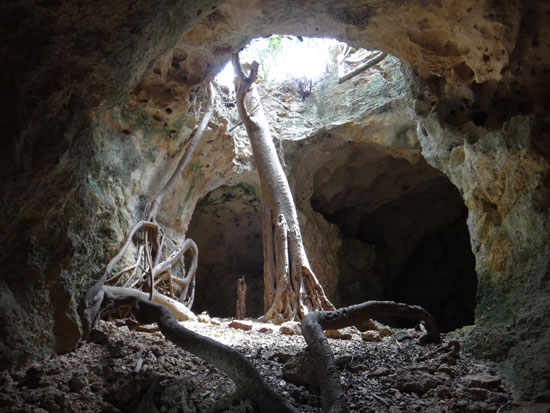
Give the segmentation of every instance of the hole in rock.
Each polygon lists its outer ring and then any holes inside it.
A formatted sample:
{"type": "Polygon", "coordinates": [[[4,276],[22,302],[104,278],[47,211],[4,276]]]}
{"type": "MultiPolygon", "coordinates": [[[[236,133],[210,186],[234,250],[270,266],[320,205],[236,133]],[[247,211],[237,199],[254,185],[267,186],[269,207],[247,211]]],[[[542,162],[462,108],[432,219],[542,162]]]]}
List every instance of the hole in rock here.
{"type": "MultiPolygon", "coordinates": [[[[346,45],[334,39],[324,38],[312,38],[306,37],[274,34],[273,36],[252,39],[249,43],[240,53],[242,62],[258,61],[259,65],[258,77],[265,82],[281,82],[287,79],[293,78],[297,79],[304,78],[316,80],[326,76],[328,68],[338,49],[346,47],[346,45]]],[[[228,62],[224,68],[216,77],[217,82],[232,90],[233,86],[234,72],[232,63],[228,62]]]]}
{"type": "Polygon", "coordinates": [[[244,275],[247,285],[246,308],[247,317],[260,317],[263,313],[263,264],[262,241],[262,210],[255,189],[244,184],[233,186],[223,186],[209,193],[197,204],[187,235],[196,242],[200,250],[195,300],[192,311],[199,313],[206,310],[211,316],[230,317],[235,316],[235,306],[237,295],[237,279],[244,275]]]}
{"type": "Polygon", "coordinates": [[[422,306],[432,313],[443,331],[448,331],[474,322],[474,312],[477,283],[474,258],[470,245],[466,222],[467,210],[458,191],[442,173],[429,166],[423,158],[412,163],[405,159],[394,157],[380,148],[353,145],[341,163],[329,162],[315,172],[313,194],[311,198],[312,207],[338,226],[344,238],[341,250],[341,275],[339,281],[339,304],[345,306],[369,300],[394,300],[422,306]]]}

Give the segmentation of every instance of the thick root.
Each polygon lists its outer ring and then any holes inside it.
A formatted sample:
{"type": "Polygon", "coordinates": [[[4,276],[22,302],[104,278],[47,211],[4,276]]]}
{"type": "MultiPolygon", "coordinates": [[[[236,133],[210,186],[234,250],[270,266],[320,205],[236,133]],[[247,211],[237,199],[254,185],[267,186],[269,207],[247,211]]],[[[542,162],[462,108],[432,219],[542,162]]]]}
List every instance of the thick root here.
{"type": "MultiPolygon", "coordinates": [[[[152,302],[167,307],[173,314],[176,319],[180,321],[197,321],[197,317],[193,312],[180,302],[160,294],[154,294],[153,297],[152,302]]],[[[138,297],[148,301],[149,298],[149,294],[135,289],[120,287],[108,286],[104,286],[104,289],[111,294],[120,297],[125,296],[138,297]]]]}
{"type": "Polygon", "coordinates": [[[327,329],[338,329],[359,324],[369,318],[391,317],[396,316],[422,321],[425,325],[428,334],[421,338],[421,343],[434,342],[440,342],[440,334],[437,324],[431,315],[421,307],[388,301],[369,301],[364,303],[332,311],[320,311],[310,313],[303,318],[301,327],[303,335],[316,363],[323,402],[323,409],[327,412],[348,412],[343,391],[340,380],[340,375],[327,339],[323,331],[327,329]]]}
{"type": "Polygon", "coordinates": [[[112,294],[104,288],[105,299],[103,305],[106,309],[112,309],[121,306],[130,306],[133,314],[139,322],[146,324],[157,323],[164,336],[178,346],[210,363],[224,372],[233,380],[236,386],[236,395],[253,401],[261,412],[297,412],[291,404],[273,391],[266,383],[261,375],[247,359],[237,351],[212,339],[200,335],[183,327],[168,308],[145,300],[139,296],[135,297],[125,296],[119,297],[112,294]]]}

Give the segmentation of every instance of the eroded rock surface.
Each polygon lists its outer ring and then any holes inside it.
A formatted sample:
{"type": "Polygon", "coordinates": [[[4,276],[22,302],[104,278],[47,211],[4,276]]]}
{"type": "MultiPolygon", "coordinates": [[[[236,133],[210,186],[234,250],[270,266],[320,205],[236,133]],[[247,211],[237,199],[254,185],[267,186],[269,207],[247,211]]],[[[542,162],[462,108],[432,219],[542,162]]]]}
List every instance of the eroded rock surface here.
{"type": "MultiPolygon", "coordinates": [[[[277,135],[289,142],[284,149],[309,252],[320,260],[312,265],[331,296],[338,292],[336,251],[342,246],[336,227],[310,208],[315,179],[291,165],[330,161],[307,158],[306,143],[318,152],[340,153],[342,166],[353,150],[335,151],[339,147],[375,146],[393,158],[416,164],[423,158],[457,187],[469,212],[467,221],[478,280],[476,326],[469,336],[469,348],[500,361],[517,394],[542,401],[549,399],[550,330],[549,319],[550,148],[549,85],[550,4],[544,0],[495,2],[487,0],[407,2],[297,1],[185,1],[150,3],[115,0],[101,5],[8,0],[2,4],[2,65],[0,83],[6,104],[0,123],[6,142],[1,154],[0,249],[0,366],[5,367],[74,348],[80,336],[76,306],[82,292],[98,276],[159,186],[165,173],[173,168],[178,150],[184,147],[201,111],[201,81],[211,78],[226,60],[252,37],[274,33],[334,36],[355,46],[384,50],[406,62],[399,71],[382,70],[376,81],[396,86],[396,76],[402,76],[402,86],[388,88],[387,106],[379,99],[374,105],[366,85],[352,79],[358,94],[349,107],[336,107],[346,100],[333,93],[331,111],[324,96],[316,107],[328,130],[310,124],[298,133],[303,142],[284,135],[288,123],[282,122],[277,135]]],[[[186,231],[197,201],[222,185],[234,186],[251,173],[251,155],[220,102],[200,149],[176,192],[167,198],[160,217],[176,238],[186,231]]],[[[360,245],[350,245],[368,256],[371,250],[360,245]]]]}

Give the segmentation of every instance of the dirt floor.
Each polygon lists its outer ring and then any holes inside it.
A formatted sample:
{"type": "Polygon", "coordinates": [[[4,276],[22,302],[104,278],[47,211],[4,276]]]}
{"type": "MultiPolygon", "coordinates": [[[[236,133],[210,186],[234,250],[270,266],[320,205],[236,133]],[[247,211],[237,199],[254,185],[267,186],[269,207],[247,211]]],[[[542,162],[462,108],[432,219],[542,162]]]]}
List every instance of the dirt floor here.
{"type": "MultiPolygon", "coordinates": [[[[0,373],[0,411],[7,412],[154,412],[209,412],[233,390],[233,384],[225,374],[165,340],[161,333],[140,331],[126,324],[101,321],[100,332],[94,333],[93,342],[84,343],[72,353],[53,357],[18,371],[0,373]]],[[[356,329],[341,330],[341,338],[329,340],[336,357],[350,410],[356,412],[516,412],[506,387],[499,378],[494,367],[474,360],[465,355],[451,335],[443,336],[443,344],[417,345],[421,332],[414,329],[390,329],[377,324],[376,329],[362,334],[356,329]]],[[[320,412],[320,398],[316,391],[314,367],[304,352],[306,345],[295,322],[281,327],[248,320],[232,325],[229,319],[211,319],[203,314],[201,322],[183,322],[184,326],[238,349],[249,358],[270,384],[302,412],[320,412]]],[[[255,411],[243,402],[230,411],[255,411]]]]}

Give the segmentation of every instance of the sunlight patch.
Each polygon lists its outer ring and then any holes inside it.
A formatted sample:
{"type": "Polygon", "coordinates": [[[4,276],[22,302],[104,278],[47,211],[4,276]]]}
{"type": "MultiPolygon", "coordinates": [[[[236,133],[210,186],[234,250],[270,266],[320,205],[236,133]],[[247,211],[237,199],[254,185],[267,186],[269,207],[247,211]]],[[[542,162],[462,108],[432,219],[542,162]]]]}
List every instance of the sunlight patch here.
{"type": "MultiPolygon", "coordinates": [[[[274,35],[267,38],[255,38],[240,53],[241,61],[251,63],[254,59],[260,63],[258,76],[262,81],[280,82],[290,78],[300,79],[305,78],[313,80],[321,79],[329,72],[330,66],[334,64],[337,55],[346,45],[334,39],[318,38],[311,38],[283,35],[274,35]]],[[[234,73],[232,65],[230,61],[216,77],[217,82],[232,89],[234,73]]]]}

